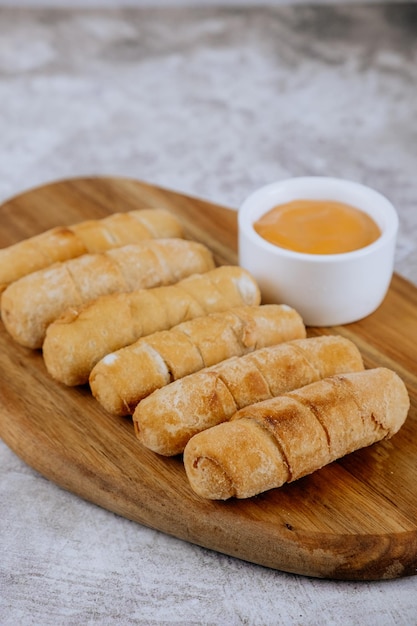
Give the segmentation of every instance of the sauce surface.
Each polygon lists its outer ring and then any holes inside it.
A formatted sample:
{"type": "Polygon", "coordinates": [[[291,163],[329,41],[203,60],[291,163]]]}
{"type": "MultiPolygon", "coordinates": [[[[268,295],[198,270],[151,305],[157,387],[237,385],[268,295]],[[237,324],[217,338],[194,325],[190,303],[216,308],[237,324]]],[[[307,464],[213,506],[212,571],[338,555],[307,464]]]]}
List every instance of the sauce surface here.
{"type": "Polygon", "coordinates": [[[266,240],[280,247],[294,251],[312,254],[340,254],[362,248],[374,242],[381,234],[379,227],[370,216],[361,210],[343,203],[327,200],[310,200],[300,199],[276,206],[265,214],[253,225],[256,232],[266,240]]]}

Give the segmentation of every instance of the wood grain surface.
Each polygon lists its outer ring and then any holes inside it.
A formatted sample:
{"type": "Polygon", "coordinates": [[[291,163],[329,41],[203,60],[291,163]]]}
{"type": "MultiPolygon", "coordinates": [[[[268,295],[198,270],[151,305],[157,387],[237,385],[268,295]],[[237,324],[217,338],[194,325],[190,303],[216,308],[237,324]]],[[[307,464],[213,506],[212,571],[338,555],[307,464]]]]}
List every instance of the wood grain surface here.
{"type": "MultiPolygon", "coordinates": [[[[362,352],[366,367],[383,366],[394,368],[406,383],[411,397],[411,409],[405,425],[392,439],[356,452],[294,483],[244,501],[210,502],[197,497],[189,487],[180,457],[162,458],[142,448],[135,438],[131,418],[116,418],[107,414],[93,398],[87,386],[69,389],[51,380],[45,369],[40,351],[31,351],[15,344],[0,324],[0,435],[11,449],[28,464],[50,480],[79,496],[137,522],[207,548],[268,567],[309,576],[353,580],[379,580],[417,574],[417,382],[415,353],[417,342],[417,289],[398,276],[394,276],[389,293],[381,307],[371,316],[355,324],[327,329],[308,328],[308,335],[339,333],[353,340],[362,352]]],[[[86,178],[58,182],[29,191],[5,203],[0,209],[0,248],[56,225],[66,225],[89,218],[99,218],[113,212],[152,207],[167,208],[182,218],[188,236],[204,243],[212,249],[218,263],[236,263],[236,212],[200,200],[139,182],[120,178],[86,178]]]]}

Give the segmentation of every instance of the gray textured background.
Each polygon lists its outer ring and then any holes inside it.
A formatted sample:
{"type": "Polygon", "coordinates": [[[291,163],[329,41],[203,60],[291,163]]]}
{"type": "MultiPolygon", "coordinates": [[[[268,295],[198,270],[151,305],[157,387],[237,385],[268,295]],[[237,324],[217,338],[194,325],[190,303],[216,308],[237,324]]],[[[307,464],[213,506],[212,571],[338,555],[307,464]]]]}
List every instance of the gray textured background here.
{"type": "MultiPolygon", "coordinates": [[[[70,176],[101,174],[130,176],[237,208],[246,195],[260,185],[282,177],[311,174],[339,176],[367,183],[387,195],[399,209],[401,225],[395,269],[417,284],[417,98],[417,4],[377,4],[366,6],[264,7],[56,10],[0,9],[0,202],[35,185],[70,176]]],[[[225,624],[317,626],[367,624],[406,626],[417,623],[416,579],[360,584],[313,580],[276,572],[197,548],[112,515],[63,491],[34,473],[0,442],[0,622],[1,626],[65,624],[225,624]]]]}

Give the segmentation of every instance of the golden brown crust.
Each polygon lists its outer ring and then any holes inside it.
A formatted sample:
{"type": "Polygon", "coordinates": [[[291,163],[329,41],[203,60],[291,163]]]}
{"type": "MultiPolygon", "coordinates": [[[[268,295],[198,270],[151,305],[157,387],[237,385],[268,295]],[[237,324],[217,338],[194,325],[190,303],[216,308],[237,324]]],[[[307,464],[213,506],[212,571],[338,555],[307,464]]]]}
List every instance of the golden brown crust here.
{"type": "MultiPolygon", "coordinates": [[[[109,412],[120,415],[133,412],[138,402],[155,390],[173,381],[234,356],[239,356],[252,352],[257,348],[305,337],[306,331],[301,318],[295,310],[287,306],[277,305],[236,307],[224,312],[214,313],[184,322],[168,330],[159,332],[140,339],[136,342],[107,356],[96,364],[90,375],[90,384],[93,395],[109,412]],[[153,358],[154,362],[153,367],[149,361],[153,358]]],[[[261,384],[266,385],[262,379],[261,384]]]]}
{"type": "Polygon", "coordinates": [[[141,401],[134,411],[133,419],[136,424],[137,434],[142,444],[156,452],[167,456],[181,453],[190,437],[203,430],[230,419],[236,410],[289,391],[320,379],[323,374],[363,370],[362,358],[356,346],[347,339],[337,336],[324,336],[316,338],[295,340],[264,348],[240,357],[233,357],[216,365],[173,382],[166,387],[157,390],[141,401]]]}
{"type": "Polygon", "coordinates": [[[51,265],[57,261],[62,261],[79,256],[87,252],[82,242],[67,228],[55,228],[44,233],[17,243],[6,248],[0,249],[0,294],[11,283],[26,275],[51,265]]]}
{"type": "Polygon", "coordinates": [[[353,451],[389,437],[397,432],[406,419],[410,403],[405,385],[395,372],[384,368],[368,370],[329,377],[283,395],[245,408],[237,412],[230,421],[199,433],[189,440],[184,452],[184,466],[191,485],[197,494],[210,499],[246,498],[298,479],[353,451]]]}
{"type": "Polygon", "coordinates": [[[254,420],[242,419],[232,423],[222,423],[193,437],[184,449],[184,461],[187,477],[194,491],[203,498],[225,500],[232,497],[245,498],[285,483],[289,477],[288,469],[284,458],[272,437],[254,420]],[[250,491],[245,487],[248,483],[251,487],[250,491]]]}
{"type": "Polygon", "coordinates": [[[136,243],[142,239],[157,238],[183,238],[183,228],[178,219],[167,211],[160,209],[145,209],[122,213],[116,213],[100,220],[89,220],[66,227],[57,227],[0,250],[0,293],[11,283],[28,274],[47,267],[56,262],[60,262],[80,256],[84,254],[102,252],[113,248],[136,243]]]}
{"type": "Polygon", "coordinates": [[[172,238],[170,239],[150,239],[102,253],[84,255],[52,266],[27,275],[12,284],[3,292],[1,300],[1,313],[4,324],[9,333],[18,343],[31,348],[41,348],[47,327],[70,307],[78,306],[92,301],[103,295],[171,284],[191,274],[205,272],[214,268],[213,256],[208,249],[200,243],[172,238]]]}
{"type": "Polygon", "coordinates": [[[68,385],[76,385],[86,383],[95,364],[106,355],[135,342],[141,337],[173,326],[198,315],[216,311],[224,311],[235,306],[259,304],[260,296],[259,289],[255,281],[247,271],[235,266],[225,266],[197,275],[191,276],[173,285],[169,286],[101,297],[94,302],[77,310],[67,311],[66,315],[52,323],[48,328],[43,346],[43,353],[46,366],[52,377],[68,385]]]}

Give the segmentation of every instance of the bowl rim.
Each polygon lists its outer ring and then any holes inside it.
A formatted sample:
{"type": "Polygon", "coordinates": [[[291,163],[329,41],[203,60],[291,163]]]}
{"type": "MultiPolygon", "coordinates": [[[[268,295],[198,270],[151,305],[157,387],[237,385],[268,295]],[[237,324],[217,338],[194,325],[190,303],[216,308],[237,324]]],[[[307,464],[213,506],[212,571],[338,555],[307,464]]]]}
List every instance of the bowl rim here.
{"type": "MultiPolygon", "coordinates": [[[[399,218],[395,207],[387,197],[373,188],[351,180],[340,178],[324,176],[300,176],[274,181],[256,189],[243,201],[238,210],[238,228],[240,234],[244,233],[251,240],[253,244],[276,257],[284,257],[290,259],[308,261],[314,263],[341,263],[362,258],[377,251],[396,238],[399,225],[399,218]],[[378,201],[383,210],[386,221],[386,225],[378,239],[366,246],[349,252],[325,254],[308,253],[290,250],[269,242],[256,232],[253,226],[254,221],[276,205],[280,201],[274,203],[272,199],[284,191],[284,187],[295,187],[308,185],[316,188],[327,185],[329,189],[342,187],[359,194],[365,195],[378,201]],[[271,204],[258,214],[260,202],[264,204],[266,198],[271,198],[271,204]],[[254,218],[254,212],[258,213],[254,218]]],[[[363,211],[367,212],[365,208],[359,207],[363,211]]],[[[332,199],[330,194],[327,199],[332,199]]]]}

